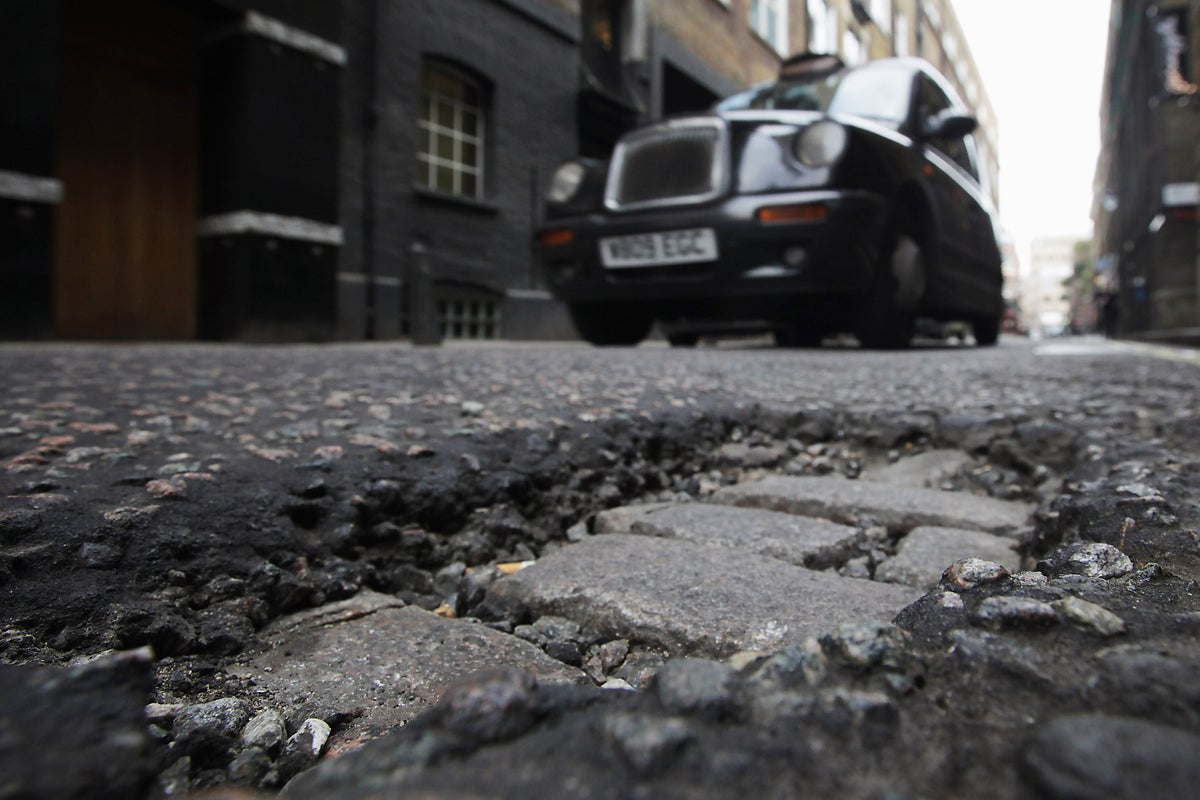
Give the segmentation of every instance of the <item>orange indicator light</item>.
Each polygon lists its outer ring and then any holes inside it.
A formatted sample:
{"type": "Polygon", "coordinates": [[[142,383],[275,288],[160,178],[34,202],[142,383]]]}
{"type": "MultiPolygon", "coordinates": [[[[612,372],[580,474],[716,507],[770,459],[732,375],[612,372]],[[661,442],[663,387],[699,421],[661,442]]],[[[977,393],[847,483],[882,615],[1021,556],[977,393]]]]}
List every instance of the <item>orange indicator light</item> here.
{"type": "Polygon", "coordinates": [[[557,229],[543,232],[540,237],[541,245],[551,247],[561,246],[569,244],[574,240],[574,232],[569,229],[557,229]]]}
{"type": "Polygon", "coordinates": [[[770,224],[810,222],[823,221],[828,217],[828,209],[824,204],[816,203],[765,207],[759,209],[756,213],[757,218],[760,222],[770,224]]]}

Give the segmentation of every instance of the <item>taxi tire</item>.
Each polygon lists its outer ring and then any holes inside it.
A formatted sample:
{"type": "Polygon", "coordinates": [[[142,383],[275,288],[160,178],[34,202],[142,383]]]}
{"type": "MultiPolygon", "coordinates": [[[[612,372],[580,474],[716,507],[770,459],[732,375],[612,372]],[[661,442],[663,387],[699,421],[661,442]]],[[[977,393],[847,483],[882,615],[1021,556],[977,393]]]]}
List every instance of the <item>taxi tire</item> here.
{"type": "Polygon", "coordinates": [[[646,311],[628,305],[604,303],[573,303],[568,306],[570,316],[581,338],[596,346],[633,346],[639,344],[649,333],[654,321],[646,311]]]}
{"type": "Polygon", "coordinates": [[[674,348],[693,348],[698,345],[700,337],[699,333],[689,332],[677,332],[671,333],[666,336],[669,345],[674,348]]]}
{"type": "Polygon", "coordinates": [[[1001,315],[990,315],[978,317],[972,320],[972,329],[977,346],[992,346],[996,345],[999,337],[1001,325],[1001,315]]]}
{"type": "Polygon", "coordinates": [[[919,240],[900,229],[888,237],[886,245],[881,250],[872,288],[860,308],[855,333],[862,346],[871,349],[895,350],[908,348],[916,331],[916,306],[923,291],[924,254],[919,240]],[[912,274],[914,270],[922,274],[916,289],[913,285],[912,274]],[[911,275],[907,286],[901,286],[900,273],[911,275]],[[914,258],[920,259],[915,265],[910,260],[914,258]]]}

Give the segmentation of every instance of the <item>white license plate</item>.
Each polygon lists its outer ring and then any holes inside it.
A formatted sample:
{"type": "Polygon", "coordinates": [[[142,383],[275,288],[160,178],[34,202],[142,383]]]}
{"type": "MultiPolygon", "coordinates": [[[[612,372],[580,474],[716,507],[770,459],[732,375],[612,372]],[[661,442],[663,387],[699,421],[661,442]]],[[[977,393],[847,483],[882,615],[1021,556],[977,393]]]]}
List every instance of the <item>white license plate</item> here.
{"type": "Polygon", "coordinates": [[[602,264],[609,268],[621,268],[692,263],[715,261],[719,256],[715,232],[709,228],[700,228],[602,238],[599,243],[602,264]]]}

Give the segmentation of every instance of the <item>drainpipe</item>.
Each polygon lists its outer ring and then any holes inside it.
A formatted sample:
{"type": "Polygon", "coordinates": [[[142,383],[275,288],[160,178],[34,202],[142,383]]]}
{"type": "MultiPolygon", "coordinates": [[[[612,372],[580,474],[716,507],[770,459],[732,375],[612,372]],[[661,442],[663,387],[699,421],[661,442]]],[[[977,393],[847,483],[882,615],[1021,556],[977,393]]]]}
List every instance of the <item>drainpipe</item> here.
{"type": "Polygon", "coordinates": [[[379,122],[378,73],[378,38],[382,35],[380,0],[368,0],[367,15],[370,22],[370,31],[364,55],[366,101],[363,118],[363,152],[361,162],[361,184],[363,196],[362,219],[362,266],[365,277],[365,338],[369,340],[377,337],[377,269],[375,227],[377,186],[375,180],[375,149],[379,122]]]}

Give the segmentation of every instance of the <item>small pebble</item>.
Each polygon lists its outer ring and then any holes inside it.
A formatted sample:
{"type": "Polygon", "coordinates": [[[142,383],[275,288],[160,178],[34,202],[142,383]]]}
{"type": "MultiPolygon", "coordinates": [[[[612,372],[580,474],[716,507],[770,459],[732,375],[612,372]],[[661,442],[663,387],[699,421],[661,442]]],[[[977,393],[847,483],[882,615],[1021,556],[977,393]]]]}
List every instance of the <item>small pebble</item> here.
{"type": "Polygon", "coordinates": [[[970,589],[983,584],[996,582],[1010,577],[1009,571],[1001,564],[976,558],[966,558],[952,564],[943,572],[941,580],[942,585],[951,588],[962,590],[970,589]]]}

